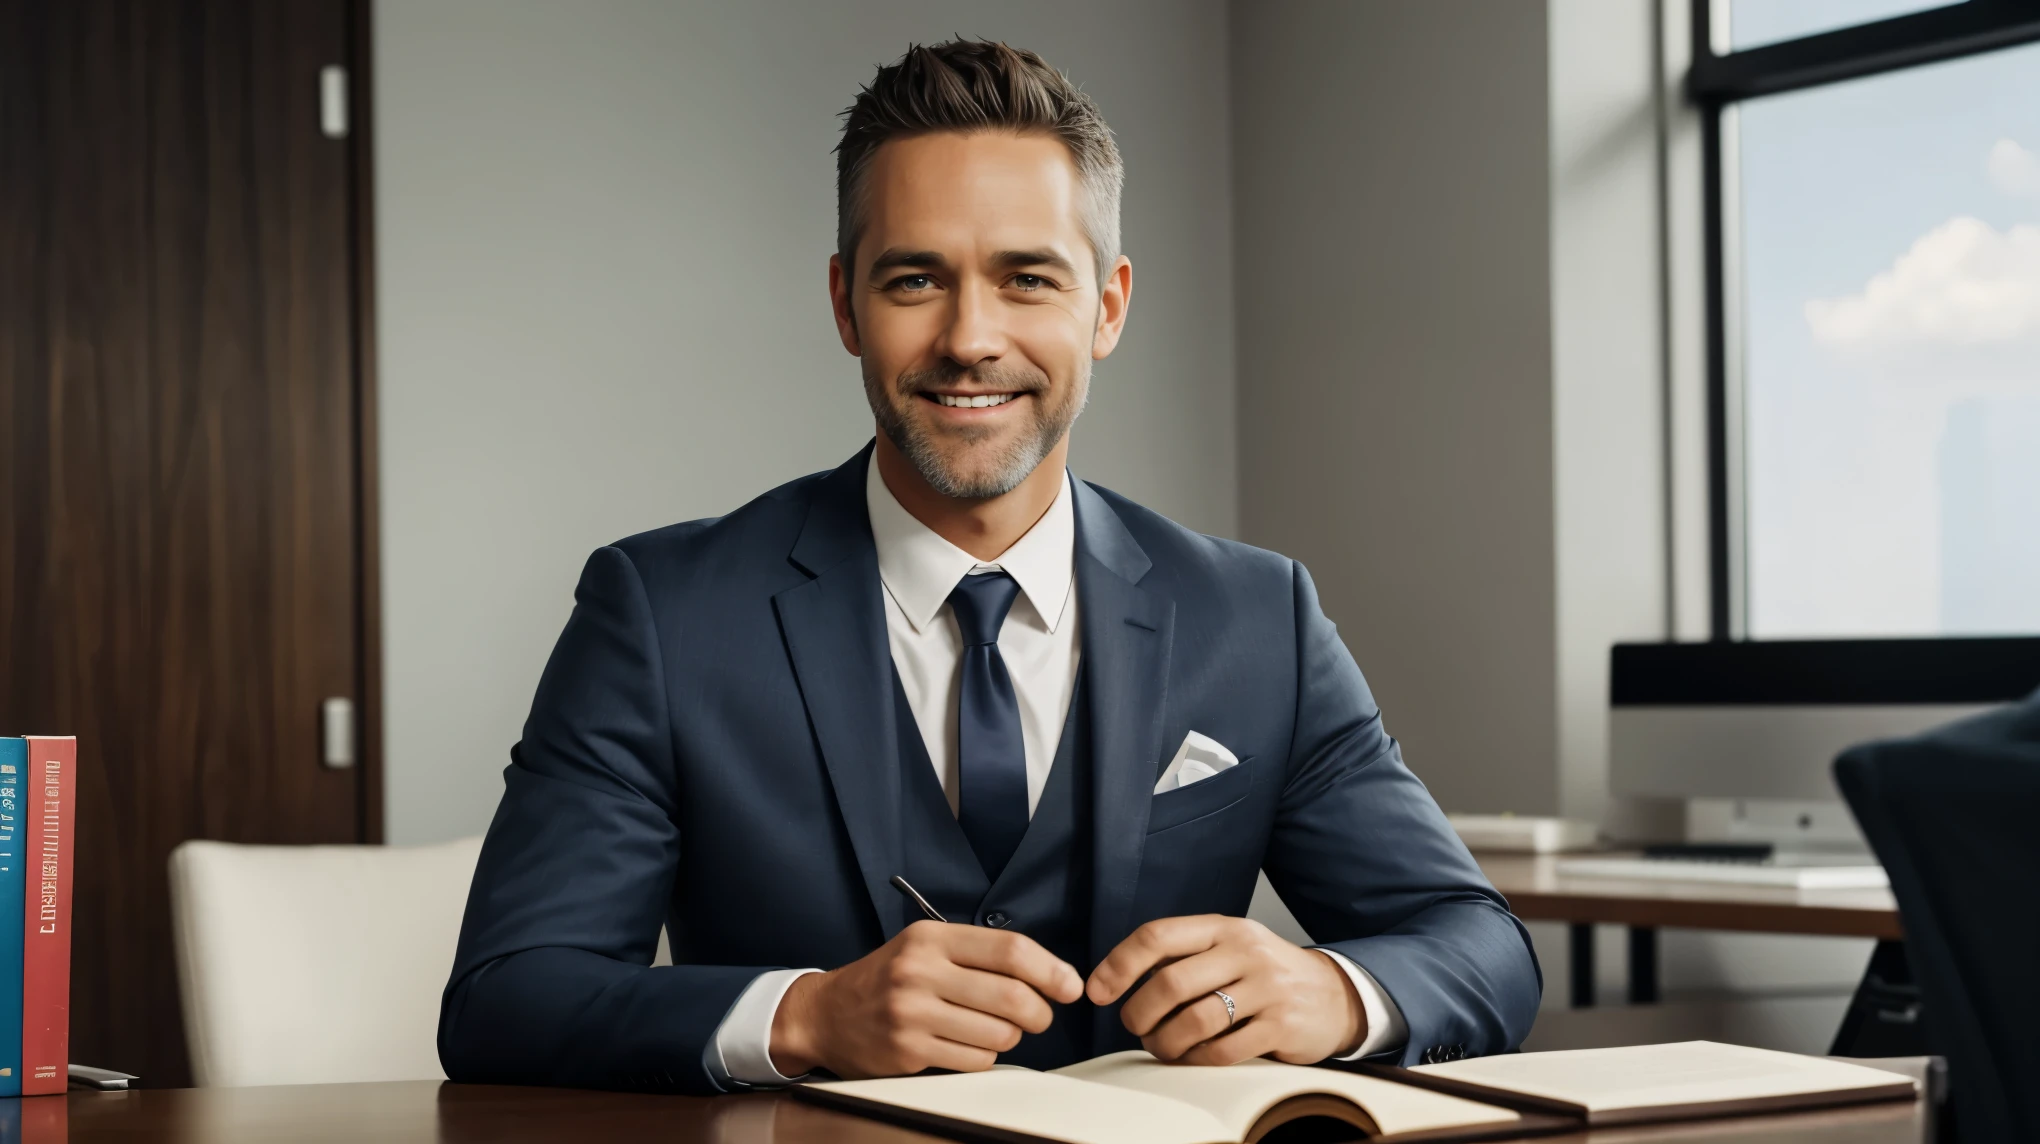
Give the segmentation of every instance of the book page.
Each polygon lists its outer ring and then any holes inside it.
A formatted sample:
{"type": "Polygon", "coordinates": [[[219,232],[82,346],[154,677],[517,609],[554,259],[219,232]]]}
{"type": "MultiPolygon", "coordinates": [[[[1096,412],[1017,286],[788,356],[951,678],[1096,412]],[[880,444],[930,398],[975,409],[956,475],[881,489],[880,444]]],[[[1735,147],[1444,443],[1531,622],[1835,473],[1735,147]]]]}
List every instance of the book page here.
{"type": "Polygon", "coordinates": [[[1234,1144],[1242,1134],[1229,1132],[1206,1111],[1153,1094],[1089,1083],[1077,1079],[1013,1067],[998,1067],[987,1072],[817,1083],[807,1087],[1069,1144],[1234,1144]]]}
{"type": "Polygon", "coordinates": [[[1284,1100],[1299,1095],[1322,1093],[1347,1098],[1364,1110],[1383,1134],[1511,1122],[1521,1118],[1512,1110],[1385,1080],[1324,1068],[1290,1065],[1259,1058],[1223,1067],[1164,1064],[1144,1051],[1134,1050],[1109,1055],[1056,1070],[1052,1074],[1152,1094],[1198,1107],[1214,1116],[1233,1140],[1242,1140],[1264,1113],[1284,1100]]]}
{"type": "Polygon", "coordinates": [[[1917,1085],[1908,1077],[1873,1068],[1804,1055],[1703,1041],[1657,1045],[1500,1055],[1415,1067],[1411,1071],[1572,1104],[1591,1117],[1621,1111],[1780,1099],[1803,1095],[1860,1091],[1868,1098],[1878,1090],[1917,1085]]]}

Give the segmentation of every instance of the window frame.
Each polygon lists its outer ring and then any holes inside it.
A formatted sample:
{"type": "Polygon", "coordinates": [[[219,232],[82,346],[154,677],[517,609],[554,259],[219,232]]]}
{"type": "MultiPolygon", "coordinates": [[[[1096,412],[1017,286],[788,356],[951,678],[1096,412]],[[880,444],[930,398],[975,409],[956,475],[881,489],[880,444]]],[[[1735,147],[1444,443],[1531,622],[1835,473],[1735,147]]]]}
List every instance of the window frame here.
{"type": "Polygon", "coordinates": [[[1716,53],[1715,16],[1730,0],[1690,0],[1692,62],[1685,81],[1686,96],[1699,112],[1701,148],[1707,427],[1706,433],[1710,639],[1718,641],[1747,639],[1747,576],[1743,476],[1742,369],[1738,308],[1731,305],[1730,290],[1740,290],[1740,268],[1729,265],[1739,249],[1736,232],[1740,205],[1733,196],[1732,148],[1726,145],[1736,105],[1750,99],[1833,84],[2040,41],[2040,0],[1974,0],[1737,51],[1716,53]]]}

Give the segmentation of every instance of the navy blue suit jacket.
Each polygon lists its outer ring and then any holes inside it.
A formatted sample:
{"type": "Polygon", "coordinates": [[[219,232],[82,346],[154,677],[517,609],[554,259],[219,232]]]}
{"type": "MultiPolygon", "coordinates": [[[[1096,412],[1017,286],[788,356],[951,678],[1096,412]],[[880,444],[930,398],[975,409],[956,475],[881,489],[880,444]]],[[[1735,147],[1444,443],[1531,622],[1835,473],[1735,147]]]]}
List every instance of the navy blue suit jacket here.
{"type": "MultiPolygon", "coordinates": [[[[585,566],[572,615],[544,672],[476,872],[438,1031],[441,1062],[454,1080],[713,1092],[703,1057],[723,1016],[754,977],[772,967],[836,967],[869,953],[914,919],[887,880],[900,869],[900,770],[881,584],[863,496],[868,448],[839,469],[790,482],[722,518],[675,525],[598,549],[585,566]],[[661,926],[669,926],[674,966],[650,968],[661,926]]],[[[1082,659],[1093,711],[1091,965],[1146,920],[1203,913],[1244,914],[1262,869],[1312,938],[1365,966],[1400,1007],[1410,1029],[1405,1064],[1442,1045],[1474,1055],[1513,1050],[1531,1027],[1542,983],[1527,937],[1401,758],[1362,677],[1298,563],[1265,551],[1196,534],[1113,493],[1074,481],[1082,659]],[[1192,728],[1229,746],[1241,765],[1181,790],[1152,794],[1161,766],[1192,728]]],[[[1094,1014],[1098,1046],[1130,1042],[1113,1007],[1094,1014]]]]}

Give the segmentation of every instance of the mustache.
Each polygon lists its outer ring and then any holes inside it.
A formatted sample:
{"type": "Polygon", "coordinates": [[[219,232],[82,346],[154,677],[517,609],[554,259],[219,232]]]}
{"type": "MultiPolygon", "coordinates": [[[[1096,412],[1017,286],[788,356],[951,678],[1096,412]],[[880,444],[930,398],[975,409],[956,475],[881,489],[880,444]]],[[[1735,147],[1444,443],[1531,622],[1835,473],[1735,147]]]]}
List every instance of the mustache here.
{"type": "Polygon", "coordinates": [[[904,373],[895,381],[896,394],[901,397],[911,397],[933,389],[965,384],[991,391],[1029,393],[1045,393],[1051,384],[1043,371],[1029,367],[997,364],[989,365],[962,366],[952,362],[945,362],[935,367],[904,373]]]}

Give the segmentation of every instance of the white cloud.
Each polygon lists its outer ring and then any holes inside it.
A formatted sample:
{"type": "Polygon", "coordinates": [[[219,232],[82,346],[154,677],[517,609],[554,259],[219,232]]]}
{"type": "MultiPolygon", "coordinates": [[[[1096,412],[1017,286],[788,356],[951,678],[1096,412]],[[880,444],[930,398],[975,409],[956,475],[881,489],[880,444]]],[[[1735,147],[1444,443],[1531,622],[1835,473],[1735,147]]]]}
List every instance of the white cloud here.
{"type": "Polygon", "coordinates": [[[2040,157],[2010,138],[2001,138],[1993,146],[1986,160],[1986,167],[1994,185],[2001,192],[2009,196],[2040,198],[2040,157]]]}
{"type": "Polygon", "coordinates": [[[2016,225],[2002,232],[1973,217],[1955,217],[1924,234],[1886,270],[1874,275],[1859,292],[1833,298],[1808,300],[1803,311],[1816,341],[1836,347],[1882,347],[1921,343],[1985,347],[2040,335],[2040,226],[2016,225]]]}

